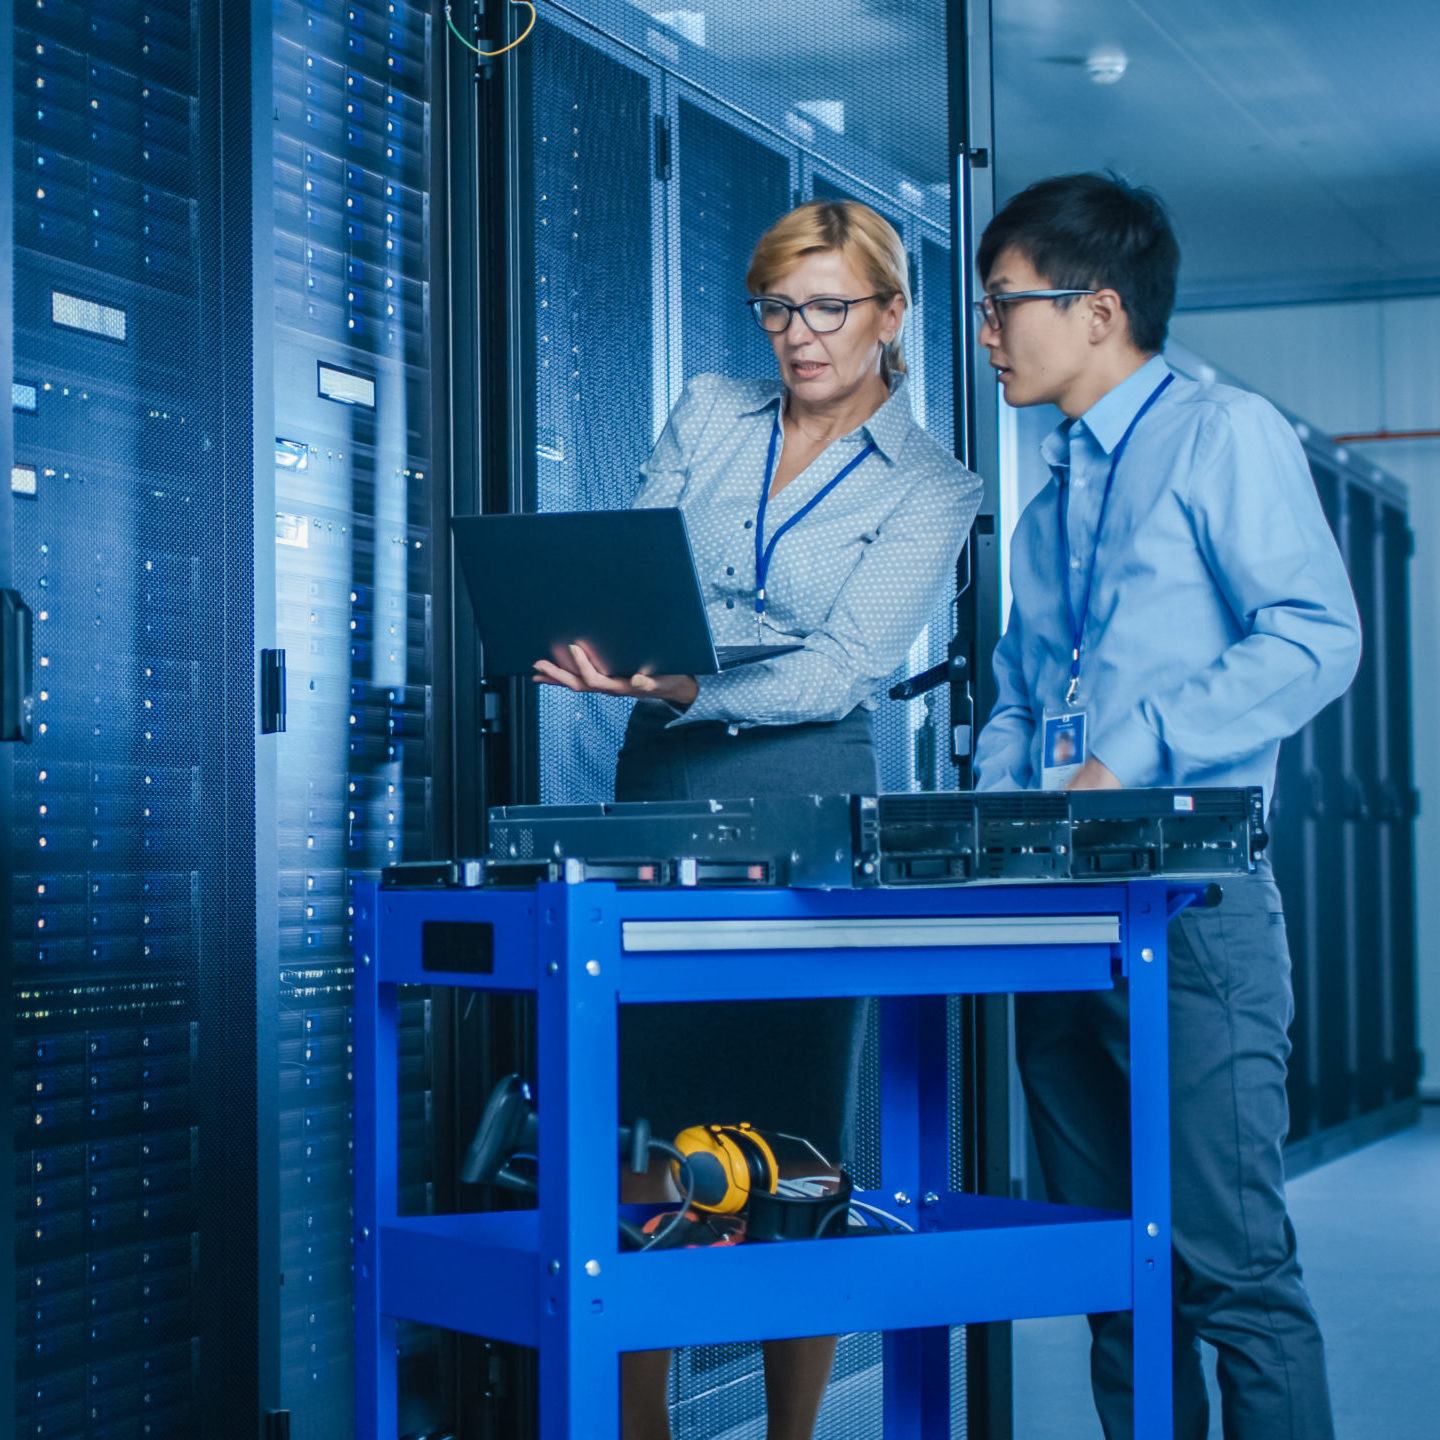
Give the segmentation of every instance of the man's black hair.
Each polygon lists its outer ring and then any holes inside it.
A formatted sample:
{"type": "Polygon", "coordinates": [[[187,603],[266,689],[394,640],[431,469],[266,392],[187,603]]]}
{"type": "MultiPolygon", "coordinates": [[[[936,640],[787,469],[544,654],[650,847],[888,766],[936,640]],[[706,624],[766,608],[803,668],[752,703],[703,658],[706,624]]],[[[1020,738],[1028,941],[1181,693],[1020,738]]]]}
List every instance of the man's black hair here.
{"type": "Polygon", "coordinates": [[[1021,253],[1049,288],[1113,289],[1121,296],[1133,344],[1147,354],[1162,350],[1175,300],[1180,256],[1179,247],[1163,202],[1154,191],[1132,185],[1113,174],[1080,173],[1039,180],[1012,198],[987,225],[978,249],[977,270],[984,283],[1000,253],[1011,246],[1021,253]]]}

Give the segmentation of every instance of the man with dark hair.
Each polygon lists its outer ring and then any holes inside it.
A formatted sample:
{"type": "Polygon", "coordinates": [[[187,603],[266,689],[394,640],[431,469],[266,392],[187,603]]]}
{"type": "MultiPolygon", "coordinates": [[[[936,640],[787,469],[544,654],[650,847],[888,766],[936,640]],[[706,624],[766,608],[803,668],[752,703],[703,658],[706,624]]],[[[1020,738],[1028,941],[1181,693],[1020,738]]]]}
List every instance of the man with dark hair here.
{"type": "MultiPolygon", "coordinates": [[[[1055,404],[1067,418],[1043,445],[1053,479],[1020,516],[1012,541],[1010,621],[994,656],[998,701],[976,747],[978,789],[1261,785],[1269,799],[1280,743],[1347,688],[1359,663],[1359,622],[1346,575],[1292,428],[1263,398],[1225,386],[1195,384],[1173,373],[1160,355],[1176,290],[1180,251],[1160,199],[1111,176],[1073,175],[1042,181],[1013,198],[987,227],[979,251],[981,339],[1011,406],[1055,404]]],[[[1198,1341],[1215,1347],[1226,1440],[1332,1440],[1323,1341],[1302,1280],[1284,1197],[1282,1147],[1289,1126],[1284,1080],[1293,1007],[1283,913],[1268,861],[1252,876],[1227,882],[1220,908],[1185,912],[1169,927],[1170,975],[1175,1437],[1204,1440],[1209,1414],[1198,1341]]],[[[1017,1053],[1047,1191],[1059,1203],[1129,1210],[1127,1004],[1123,983],[1110,992],[1016,998],[1017,1053]]],[[[1091,1316],[1093,1391],[1108,1440],[1133,1435],[1130,1313],[1091,1316]]]]}

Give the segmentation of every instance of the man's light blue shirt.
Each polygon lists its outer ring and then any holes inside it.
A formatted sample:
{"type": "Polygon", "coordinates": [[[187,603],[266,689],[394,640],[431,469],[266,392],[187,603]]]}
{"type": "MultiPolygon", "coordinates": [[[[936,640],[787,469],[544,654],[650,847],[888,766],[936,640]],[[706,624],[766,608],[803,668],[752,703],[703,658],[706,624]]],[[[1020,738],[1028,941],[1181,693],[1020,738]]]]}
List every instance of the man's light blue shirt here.
{"type": "Polygon", "coordinates": [[[1177,375],[1135,429],[1116,474],[1096,555],[1096,525],[1115,446],[1170,368],[1156,355],[1077,419],[1058,426],[1042,447],[1053,478],[1022,514],[1011,544],[1012,607],[1007,629],[994,655],[998,700],[976,748],[977,789],[1033,789],[1040,784],[1043,713],[1064,708],[1073,645],[1062,583],[1068,583],[1078,616],[1092,559],[1095,565],[1076,705],[1089,713],[1089,752],[1128,786],[1263,786],[1268,806],[1280,743],[1346,690],[1361,655],[1359,618],[1344,566],[1319,502],[1303,451],[1287,421],[1264,398],[1229,386],[1197,384],[1177,375]],[[1058,534],[1061,488],[1068,487],[1068,574],[1058,534]]]}

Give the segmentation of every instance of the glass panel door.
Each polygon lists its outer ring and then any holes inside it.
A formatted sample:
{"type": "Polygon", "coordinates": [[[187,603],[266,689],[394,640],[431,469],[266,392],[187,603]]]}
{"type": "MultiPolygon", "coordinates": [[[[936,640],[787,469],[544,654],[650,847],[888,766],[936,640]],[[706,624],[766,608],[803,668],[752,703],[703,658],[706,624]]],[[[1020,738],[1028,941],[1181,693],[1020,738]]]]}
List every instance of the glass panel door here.
{"type": "MultiPolygon", "coordinates": [[[[434,604],[437,576],[435,456],[431,428],[431,90],[435,21],[428,7],[395,0],[352,0],[337,8],[280,0],[274,11],[274,532],[277,644],[287,656],[288,723],[277,741],[279,955],[279,1149],[281,1394],[297,1440],[339,1440],[351,1434],[351,901],[354,883],[386,865],[431,854],[439,726],[434,604]]],[[[423,1212],[434,1203],[430,1187],[429,1000],[404,1005],[406,1083],[402,1099],[401,1209],[423,1212]]],[[[423,1366],[431,1339],[405,1331],[403,1353],[423,1366]]]]}
{"type": "MultiPolygon", "coordinates": [[[[544,4],[521,68],[531,88],[521,136],[532,178],[522,206],[534,255],[526,258],[535,399],[523,448],[533,475],[527,501],[539,510],[628,507],[638,487],[638,470],[686,383],[699,374],[774,376],[774,354],[744,310],[744,277],[756,239],[782,213],[810,196],[862,198],[892,220],[906,242],[916,294],[905,340],[915,415],[947,444],[953,442],[954,372],[944,6],[931,0],[879,0],[861,5],[812,0],[783,9],[748,2],[700,12],[614,0],[544,4]],[[880,72],[906,75],[904,86],[875,84],[880,72]]],[[[608,799],[628,704],[544,688],[538,700],[539,800],[565,804],[608,799]]],[[[671,1417],[676,1436],[753,1433],[763,1407],[757,1345],[726,1345],[686,1350],[674,1369],[671,1417]]],[[[947,688],[907,704],[880,698],[876,724],[885,789],[952,787],[947,688]]],[[[851,1439],[880,1433],[880,1336],[844,1338],[819,1434],[851,1439]]],[[[877,1053],[872,1035],[861,1087],[857,1166],[871,1184],[878,1175],[877,1053]]],[[[943,660],[954,628],[952,604],[938,610],[894,680],[943,660]]]]}

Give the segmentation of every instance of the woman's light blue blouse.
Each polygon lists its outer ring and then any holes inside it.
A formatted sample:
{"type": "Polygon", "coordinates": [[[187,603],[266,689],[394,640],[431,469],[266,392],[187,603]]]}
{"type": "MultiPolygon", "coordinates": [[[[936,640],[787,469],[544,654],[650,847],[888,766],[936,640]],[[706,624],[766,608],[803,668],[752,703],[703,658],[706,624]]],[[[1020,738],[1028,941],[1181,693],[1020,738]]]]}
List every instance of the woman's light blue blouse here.
{"type": "Polygon", "coordinates": [[[702,374],[688,384],[645,466],[636,507],[679,507],[685,516],[712,635],[717,645],[803,642],[803,649],[714,676],[698,676],[699,696],[671,726],[716,720],[740,727],[840,720],[858,705],[874,706],[873,694],[902,661],[936,607],[954,591],[956,561],[981,501],[982,481],[914,423],[903,376],[888,400],[863,426],[836,441],[767,504],[766,542],[871,441],[876,450],[778,541],[769,566],[762,632],[755,610],[755,528],[772,426],[785,392],[781,381],[736,380],[702,374]]]}

